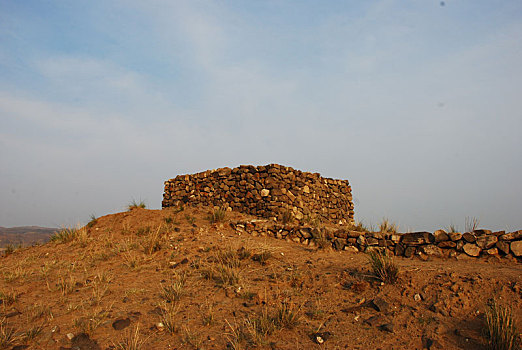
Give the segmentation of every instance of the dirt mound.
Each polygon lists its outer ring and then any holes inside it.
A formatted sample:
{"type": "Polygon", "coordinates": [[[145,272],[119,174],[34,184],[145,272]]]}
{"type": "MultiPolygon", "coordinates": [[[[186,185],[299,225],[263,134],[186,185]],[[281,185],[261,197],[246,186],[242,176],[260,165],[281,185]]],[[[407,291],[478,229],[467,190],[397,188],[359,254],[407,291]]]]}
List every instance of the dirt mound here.
{"type": "Polygon", "coordinates": [[[139,209],[98,218],[82,229],[63,231],[46,245],[20,249],[0,260],[0,338],[0,344],[8,349],[25,345],[33,349],[100,348],[131,348],[125,344],[135,341],[142,343],[142,349],[224,349],[264,348],[269,349],[330,348],[375,349],[486,349],[486,340],[482,332],[487,301],[493,297],[512,308],[519,330],[522,326],[522,267],[517,261],[436,259],[427,260],[395,258],[400,271],[396,284],[383,284],[372,275],[366,254],[313,247],[268,237],[256,237],[236,231],[228,223],[249,221],[256,218],[228,211],[223,220],[218,216],[210,219],[211,208],[188,208],[182,211],[171,208],[162,210],[139,209]]]}

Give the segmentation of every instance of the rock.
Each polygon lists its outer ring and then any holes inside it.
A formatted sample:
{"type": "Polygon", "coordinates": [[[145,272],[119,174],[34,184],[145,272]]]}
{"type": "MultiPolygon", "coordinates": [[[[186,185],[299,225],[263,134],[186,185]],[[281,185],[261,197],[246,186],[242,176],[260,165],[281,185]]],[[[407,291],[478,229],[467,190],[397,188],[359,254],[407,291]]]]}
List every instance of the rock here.
{"type": "Polygon", "coordinates": [[[502,234],[504,235],[499,236],[499,239],[504,241],[508,241],[520,239],[522,238],[522,230],[520,230],[518,231],[513,232],[502,234]]]}
{"type": "Polygon", "coordinates": [[[414,300],[417,302],[421,301],[422,299],[421,295],[418,293],[417,292],[414,296],[414,300]]]}
{"type": "Polygon", "coordinates": [[[424,245],[420,247],[420,252],[427,255],[427,256],[431,256],[442,257],[443,255],[442,250],[438,247],[435,245],[429,244],[431,245],[424,245]]]}
{"type": "Polygon", "coordinates": [[[379,297],[378,297],[373,300],[372,301],[372,305],[377,311],[381,312],[386,313],[390,311],[390,305],[383,299],[379,297]]]}
{"type": "Polygon", "coordinates": [[[322,344],[326,341],[331,337],[331,333],[329,332],[319,332],[312,334],[312,338],[314,339],[317,344],[322,344]]]}
{"type": "Polygon", "coordinates": [[[469,243],[474,243],[476,241],[476,237],[473,233],[469,232],[467,232],[463,234],[463,239],[469,243]]]}
{"type": "Polygon", "coordinates": [[[395,243],[396,243],[400,242],[401,236],[402,235],[396,234],[391,234],[389,237],[389,239],[395,243]]]}
{"type": "Polygon", "coordinates": [[[353,246],[346,246],[342,249],[345,251],[356,253],[360,251],[359,250],[357,247],[353,246]]]}
{"type": "Polygon", "coordinates": [[[407,233],[403,235],[401,241],[403,244],[410,245],[417,245],[426,244],[434,242],[434,235],[428,232],[413,232],[411,233],[407,233]]]}
{"type": "Polygon", "coordinates": [[[522,241],[512,241],[510,245],[510,248],[514,255],[518,257],[522,256],[522,241]]]}
{"type": "Polygon", "coordinates": [[[437,243],[450,240],[449,239],[449,237],[445,230],[436,230],[433,234],[435,238],[435,242],[437,243]]]}
{"type": "Polygon", "coordinates": [[[464,244],[463,249],[466,254],[473,257],[477,257],[480,255],[481,249],[477,245],[469,243],[465,243],[467,244],[464,244]]]}
{"type": "Polygon", "coordinates": [[[338,238],[332,241],[333,244],[333,248],[336,250],[342,250],[344,248],[346,241],[338,238]]]}
{"type": "Polygon", "coordinates": [[[101,348],[98,343],[94,340],[90,339],[89,335],[85,333],[80,333],[72,338],[71,343],[72,341],[72,349],[91,350],[101,350],[101,348]]]}
{"type": "Polygon", "coordinates": [[[366,239],[364,235],[362,235],[357,238],[357,244],[359,244],[361,246],[366,246],[367,244],[366,239]]]}
{"type": "Polygon", "coordinates": [[[303,192],[308,194],[310,193],[310,189],[306,184],[303,188],[303,192]]]}
{"type": "Polygon", "coordinates": [[[457,241],[461,239],[462,237],[462,233],[456,232],[449,232],[448,235],[451,241],[457,241]]]}
{"type": "Polygon", "coordinates": [[[122,330],[129,326],[130,324],[131,323],[129,318],[126,318],[124,319],[121,318],[116,320],[112,323],[112,327],[116,330],[122,330]]]}
{"type": "Polygon", "coordinates": [[[67,333],[66,336],[69,340],[72,340],[74,338],[74,334],[72,333],[67,333]]]}
{"type": "Polygon", "coordinates": [[[492,231],[491,230],[483,229],[476,229],[472,232],[477,236],[487,235],[491,235],[492,233],[492,231]]]}
{"type": "Polygon", "coordinates": [[[260,193],[261,196],[263,197],[267,197],[269,195],[270,191],[271,190],[266,189],[262,189],[260,193]]]}
{"type": "Polygon", "coordinates": [[[488,249],[492,247],[497,243],[498,239],[496,236],[490,235],[482,235],[484,236],[479,236],[476,241],[477,246],[478,246],[482,249],[488,249]]]}
{"type": "Polygon", "coordinates": [[[385,319],[380,315],[375,315],[365,320],[364,323],[365,323],[371,326],[379,326],[385,323],[387,323],[387,320],[385,319]]]}
{"type": "Polygon", "coordinates": [[[371,237],[370,237],[366,239],[366,244],[370,246],[374,246],[379,245],[379,243],[378,239],[371,237]]]}
{"type": "Polygon", "coordinates": [[[391,333],[394,333],[394,327],[393,323],[384,323],[386,324],[382,324],[379,328],[384,331],[391,333]]]}
{"type": "Polygon", "coordinates": [[[485,254],[492,256],[498,255],[498,249],[496,248],[490,248],[485,251],[485,254]]]}
{"type": "Polygon", "coordinates": [[[350,238],[357,238],[362,235],[364,235],[364,233],[363,232],[348,230],[347,233],[347,237],[350,238]]]}
{"type": "Polygon", "coordinates": [[[395,255],[398,256],[403,256],[405,252],[405,248],[403,244],[401,243],[397,243],[395,246],[395,255]]]}
{"type": "Polygon", "coordinates": [[[460,252],[460,250],[461,252],[465,243],[464,239],[456,242],[456,246],[455,249],[460,252]]]}
{"type": "Polygon", "coordinates": [[[407,246],[404,252],[404,256],[407,258],[410,258],[415,254],[416,248],[412,246],[407,246]]]}
{"type": "Polygon", "coordinates": [[[510,245],[508,242],[504,241],[499,241],[496,243],[496,247],[500,250],[499,251],[507,255],[510,251],[510,245]]]}
{"type": "Polygon", "coordinates": [[[450,248],[454,248],[456,247],[456,243],[453,241],[442,241],[444,242],[440,242],[437,246],[440,248],[445,249],[450,248]]]}

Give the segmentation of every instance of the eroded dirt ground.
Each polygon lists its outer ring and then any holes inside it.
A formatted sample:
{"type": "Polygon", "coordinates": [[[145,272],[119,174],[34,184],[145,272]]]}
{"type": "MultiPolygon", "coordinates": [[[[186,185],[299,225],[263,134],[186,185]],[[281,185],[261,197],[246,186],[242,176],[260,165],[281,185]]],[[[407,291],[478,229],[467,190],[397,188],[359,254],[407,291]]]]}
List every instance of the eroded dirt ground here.
{"type": "Polygon", "coordinates": [[[393,285],[379,283],[371,274],[366,254],[319,249],[277,239],[239,235],[230,228],[226,221],[247,218],[239,213],[227,213],[224,223],[212,224],[206,219],[210,209],[188,208],[180,212],[173,209],[157,210],[140,209],[99,218],[69,243],[54,242],[41,246],[22,249],[0,259],[0,320],[6,349],[131,349],[124,344],[137,337],[143,349],[252,349],[486,349],[486,339],[482,333],[486,304],[491,297],[512,308],[519,330],[522,326],[522,265],[514,260],[492,259],[428,260],[395,258],[400,270],[399,280],[393,285]]]}

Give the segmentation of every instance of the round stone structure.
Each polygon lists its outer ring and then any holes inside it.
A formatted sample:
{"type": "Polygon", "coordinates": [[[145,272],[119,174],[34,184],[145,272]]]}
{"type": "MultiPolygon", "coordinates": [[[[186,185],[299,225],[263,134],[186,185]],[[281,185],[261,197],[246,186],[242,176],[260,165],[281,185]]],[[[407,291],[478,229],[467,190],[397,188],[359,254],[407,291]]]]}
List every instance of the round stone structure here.
{"type": "Polygon", "coordinates": [[[349,181],[321,177],[319,173],[305,172],[277,164],[270,164],[263,166],[242,165],[235,168],[223,168],[187,175],[179,175],[172,179],[165,181],[165,187],[162,204],[163,208],[177,206],[182,204],[194,206],[201,205],[226,207],[236,211],[266,218],[273,217],[279,217],[290,214],[296,219],[301,220],[309,218],[313,220],[317,219],[333,223],[353,223],[354,217],[351,189],[349,181]]]}

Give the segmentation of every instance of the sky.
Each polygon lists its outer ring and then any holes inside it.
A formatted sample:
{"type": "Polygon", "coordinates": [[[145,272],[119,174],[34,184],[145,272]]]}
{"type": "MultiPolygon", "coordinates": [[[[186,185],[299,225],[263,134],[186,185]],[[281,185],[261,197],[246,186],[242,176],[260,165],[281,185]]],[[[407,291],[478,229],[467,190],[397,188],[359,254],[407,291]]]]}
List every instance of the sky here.
{"type": "Polygon", "coordinates": [[[401,231],[437,229],[455,225],[464,230],[466,217],[479,219],[481,226],[496,230],[522,229],[522,6],[521,0],[492,0],[265,1],[156,1],[110,0],[66,1],[0,0],[0,226],[38,225],[56,227],[85,223],[95,216],[123,211],[133,199],[145,201],[149,208],[160,208],[164,181],[180,174],[188,174],[215,168],[276,163],[351,181],[357,220],[376,225],[385,217],[398,224],[401,231]]]}

